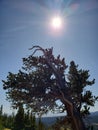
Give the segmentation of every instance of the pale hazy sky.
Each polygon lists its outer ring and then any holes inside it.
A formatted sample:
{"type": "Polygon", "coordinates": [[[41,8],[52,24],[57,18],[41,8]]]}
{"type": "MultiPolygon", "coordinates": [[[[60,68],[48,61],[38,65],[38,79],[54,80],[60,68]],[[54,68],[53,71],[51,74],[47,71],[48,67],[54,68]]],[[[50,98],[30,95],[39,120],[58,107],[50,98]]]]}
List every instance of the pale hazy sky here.
{"type": "MultiPolygon", "coordinates": [[[[6,99],[5,92],[2,88],[2,84],[1,79],[5,80],[7,75],[9,71],[15,73],[17,73],[20,68],[21,68],[22,64],[22,59],[23,57],[27,57],[32,52],[27,49],[33,46],[31,45],[39,45],[43,47],[44,48],[53,47],[54,49],[54,53],[56,56],[59,54],[66,59],[66,64],[69,65],[70,61],[73,60],[78,64],[79,64],[79,68],[90,70],[91,79],[94,78],[96,79],[96,83],[91,87],[88,88],[97,96],[98,94],[98,58],[97,59],[98,53],[98,0],[0,0],[0,105],[4,104],[4,111],[8,113],[10,112],[10,104],[9,102],[4,99],[6,99]],[[63,19],[63,27],[60,31],[55,31],[50,25],[50,20],[53,16],[59,14],[63,19]]],[[[96,107],[92,108],[91,111],[97,111],[98,109],[98,103],[96,103],[96,107]]]]}

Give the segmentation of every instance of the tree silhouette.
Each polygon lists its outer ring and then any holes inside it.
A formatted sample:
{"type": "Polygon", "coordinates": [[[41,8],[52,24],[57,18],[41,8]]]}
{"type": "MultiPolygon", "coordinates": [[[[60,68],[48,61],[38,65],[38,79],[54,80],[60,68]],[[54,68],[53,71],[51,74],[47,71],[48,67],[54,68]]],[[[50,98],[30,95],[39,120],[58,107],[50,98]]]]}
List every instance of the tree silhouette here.
{"type": "Polygon", "coordinates": [[[67,66],[65,63],[64,59],[65,58],[61,59],[59,54],[57,57],[54,57],[53,52],[53,48],[45,49],[44,49],[39,46],[33,46],[30,50],[34,49],[33,54],[28,57],[29,58],[23,58],[23,63],[22,72],[21,70],[16,74],[9,72],[9,74],[7,77],[7,81],[3,81],[3,86],[7,91],[7,96],[8,100],[12,102],[12,106],[14,107],[18,107],[20,103],[21,104],[25,104],[27,107],[31,107],[34,112],[41,115],[41,114],[46,113],[51,110],[53,111],[58,108],[60,112],[66,110],[67,114],[71,121],[73,130],[85,130],[85,127],[80,111],[82,107],[82,103],[87,104],[85,105],[84,106],[85,110],[89,110],[87,107],[88,103],[90,105],[94,104],[96,99],[98,98],[91,95],[93,94],[89,91],[86,91],[86,93],[83,93],[84,88],[88,85],[90,85],[94,84],[94,80],[90,81],[88,80],[89,76],[88,75],[88,71],[81,70],[77,71],[77,67],[73,61],[71,62],[68,75],[66,77],[65,72],[66,68],[67,70],[67,66]],[[39,56],[34,55],[37,51],[41,51],[43,55],[39,56]],[[59,101],[62,103],[57,103],[59,101]]]}
{"type": "Polygon", "coordinates": [[[24,124],[25,126],[24,122],[25,124],[24,115],[24,110],[22,106],[19,106],[19,108],[14,120],[14,128],[12,129],[17,130],[23,130],[24,128],[24,124]]]}
{"type": "Polygon", "coordinates": [[[90,85],[90,86],[94,84],[95,83],[95,79],[94,79],[91,81],[88,80],[90,76],[89,74],[89,70],[84,70],[80,69],[79,71],[78,66],[79,65],[76,65],[74,61],[71,61],[70,64],[68,75],[68,83],[70,87],[71,94],[72,100],[73,98],[74,103],[78,110],[81,115],[82,116],[84,117],[88,115],[90,112],[89,113],[90,106],[94,106],[95,102],[98,98],[98,97],[92,95],[92,92],[90,90],[86,90],[85,87],[90,85]]]}
{"type": "Polygon", "coordinates": [[[2,120],[3,114],[3,106],[1,104],[0,109],[0,130],[3,130],[4,129],[2,120]]]}

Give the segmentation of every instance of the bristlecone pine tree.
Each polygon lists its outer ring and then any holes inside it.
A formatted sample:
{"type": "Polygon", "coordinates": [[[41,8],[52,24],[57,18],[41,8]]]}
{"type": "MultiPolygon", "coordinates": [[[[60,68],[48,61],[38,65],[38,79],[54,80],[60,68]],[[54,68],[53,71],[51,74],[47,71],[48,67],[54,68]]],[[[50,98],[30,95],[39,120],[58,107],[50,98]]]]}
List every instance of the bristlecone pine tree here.
{"type": "Polygon", "coordinates": [[[24,104],[28,107],[32,107],[31,108],[35,113],[40,114],[47,113],[48,111],[52,111],[59,110],[59,112],[63,112],[66,111],[69,118],[71,122],[73,130],[84,130],[86,129],[82,118],[82,115],[88,114],[89,110],[89,106],[93,106],[95,102],[97,99],[97,97],[93,96],[91,92],[89,91],[84,91],[85,87],[89,85],[93,85],[95,80],[89,81],[89,71],[82,70],[78,70],[78,68],[73,61],[70,64],[69,70],[68,74],[65,74],[65,70],[67,69],[67,65],[65,63],[64,59],[65,58],[61,59],[59,54],[57,57],[54,57],[53,52],[53,48],[45,49],[44,49],[39,46],[34,46],[30,49],[32,50],[33,48],[33,54],[32,54],[27,58],[23,58],[23,65],[22,70],[21,70],[16,74],[9,72],[8,76],[6,81],[3,81],[3,88],[8,91],[7,92],[7,99],[12,102],[12,106],[17,108],[19,104],[24,104]],[[43,55],[39,56],[34,55],[37,51],[41,51],[43,55]],[[82,114],[81,112],[82,109],[82,114]]]}

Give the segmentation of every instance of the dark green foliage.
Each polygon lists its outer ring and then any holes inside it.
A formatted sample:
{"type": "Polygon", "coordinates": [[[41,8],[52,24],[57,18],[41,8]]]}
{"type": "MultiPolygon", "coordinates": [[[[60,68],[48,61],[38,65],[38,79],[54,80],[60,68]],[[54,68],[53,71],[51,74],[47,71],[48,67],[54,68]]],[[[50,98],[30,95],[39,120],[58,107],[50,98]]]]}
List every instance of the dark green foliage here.
{"type": "Polygon", "coordinates": [[[0,130],[3,130],[4,126],[3,128],[3,123],[2,119],[3,115],[3,106],[1,104],[0,111],[0,130]]]}
{"type": "Polygon", "coordinates": [[[0,120],[0,130],[4,130],[4,127],[3,127],[1,119],[0,120]]]}
{"type": "Polygon", "coordinates": [[[3,105],[1,105],[0,110],[0,119],[3,113],[3,105]]]}
{"type": "Polygon", "coordinates": [[[7,128],[12,129],[13,127],[14,119],[14,115],[12,114],[13,115],[8,115],[4,113],[3,112],[3,106],[1,106],[0,111],[1,115],[0,113],[0,130],[4,130],[2,129],[7,128]]]}
{"type": "Polygon", "coordinates": [[[2,124],[4,127],[5,128],[9,128],[9,129],[13,128],[14,117],[6,114],[3,114],[2,119],[2,124]]]}
{"type": "Polygon", "coordinates": [[[31,48],[36,50],[27,58],[23,58],[23,65],[22,70],[21,70],[16,74],[9,72],[8,76],[6,81],[3,81],[3,88],[8,91],[6,92],[7,96],[7,99],[12,102],[12,106],[17,108],[21,104],[23,104],[30,108],[36,113],[41,115],[48,112],[48,111],[52,111],[59,110],[59,112],[63,112],[67,110],[67,114],[72,118],[73,124],[73,129],[79,129],[79,127],[82,127],[83,124],[81,119],[81,115],[85,115],[89,113],[89,108],[90,106],[94,106],[95,102],[98,98],[92,95],[91,91],[84,91],[86,87],[86,86],[93,85],[95,80],[90,81],[89,78],[89,71],[87,70],[78,69],[78,66],[74,64],[76,63],[74,61],[70,62],[69,71],[66,75],[64,71],[68,68],[66,64],[65,63],[64,59],[65,58],[61,59],[59,54],[57,57],[54,57],[53,52],[53,48],[45,49],[44,49],[39,46],[35,46],[31,48]],[[43,55],[39,56],[34,56],[34,55],[36,51],[41,51],[43,55]],[[57,103],[59,99],[61,103],[57,103]],[[81,111],[82,109],[82,114],[80,115],[81,111]],[[75,122],[79,121],[77,124],[75,122]],[[77,125],[78,123],[78,126],[74,126],[77,125]]]}
{"type": "Polygon", "coordinates": [[[70,64],[68,75],[68,82],[70,87],[71,93],[71,95],[74,100],[74,104],[76,104],[76,106],[79,111],[79,113],[80,111],[83,117],[84,117],[89,114],[90,106],[94,106],[95,102],[98,98],[98,97],[94,96],[90,90],[86,90],[86,88],[85,87],[93,85],[95,83],[95,79],[94,78],[91,82],[89,79],[90,75],[89,76],[89,71],[87,70],[78,69],[78,64],[77,66],[73,60],[70,64]]]}
{"type": "Polygon", "coordinates": [[[14,130],[23,130],[24,128],[24,124],[25,126],[24,121],[24,110],[22,106],[19,106],[18,112],[17,113],[15,117],[14,124],[14,130]]]}
{"type": "Polygon", "coordinates": [[[20,106],[14,120],[14,126],[13,130],[36,130],[37,127],[36,122],[35,116],[31,113],[33,112],[29,112],[29,110],[26,112],[24,112],[24,108],[21,106],[20,106]]]}
{"type": "Polygon", "coordinates": [[[25,123],[25,130],[36,130],[37,126],[36,123],[36,119],[34,115],[33,116],[32,112],[29,112],[29,109],[25,114],[25,121],[24,119],[25,123]]]}
{"type": "Polygon", "coordinates": [[[26,114],[25,112],[24,118],[25,126],[29,126],[30,124],[30,116],[29,109],[26,114]]]}
{"type": "Polygon", "coordinates": [[[12,115],[8,115],[4,113],[3,115],[3,106],[1,106],[0,109],[0,114],[1,112],[0,117],[0,130],[4,130],[4,128],[8,128],[12,130],[37,130],[38,126],[37,127],[36,119],[32,112],[26,111],[28,112],[24,112],[24,109],[21,105],[19,108],[15,116],[12,112],[12,115]]]}
{"type": "Polygon", "coordinates": [[[35,116],[34,114],[33,116],[31,111],[30,118],[31,130],[36,130],[37,129],[37,125],[35,116]]]}

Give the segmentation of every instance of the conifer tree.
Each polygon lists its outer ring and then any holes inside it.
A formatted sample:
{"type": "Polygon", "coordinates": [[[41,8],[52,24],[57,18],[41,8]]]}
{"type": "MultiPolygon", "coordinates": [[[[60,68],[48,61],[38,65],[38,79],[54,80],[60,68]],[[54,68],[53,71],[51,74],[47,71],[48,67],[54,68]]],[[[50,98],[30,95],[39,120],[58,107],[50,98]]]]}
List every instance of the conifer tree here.
{"type": "Polygon", "coordinates": [[[1,105],[0,110],[0,118],[2,116],[3,112],[3,105],[1,105]]]}
{"type": "Polygon", "coordinates": [[[90,107],[90,106],[94,106],[95,102],[98,98],[98,97],[94,96],[90,90],[86,90],[86,87],[89,86],[93,85],[95,83],[95,79],[94,78],[91,82],[89,79],[90,75],[89,74],[89,70],[78,69],[78,65],[76,65],[74,61],[71,61],[70,64],[69,71],[67,77],[68,75],[68,82],[70,89],[72,98],[79,112],[80,114],[81,112],[81,116],[86,117],[90,112],[89,113],[90,107]]]}
{"type": "Polygon", "coordinates": [[[24,121],[24,110],[22,105],[20,105],[17,113],[15,117],[14,126],[14,130],[24,130],[24,124],[25,126],[24,121]]]}
{"type": "Polygon", "coordinates": [[[35,115],[32,114],[32,112],[31,110],[30,118],[31,130],[36,130],[37,126],[35,115]]]}
{"type": "Polygon", "coordinates": [[[30,116],[29,109],[25,114],[24,118],[25,122],[25,128],[30,128],[30,116]]]}
{"type": "Polygon", "coordinates": [[[3,112],[3,106],[1,104],[0,111],[0,130],[3,130],[3,124],[2,120],[3,112]]]}

